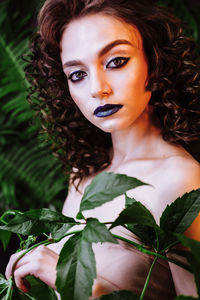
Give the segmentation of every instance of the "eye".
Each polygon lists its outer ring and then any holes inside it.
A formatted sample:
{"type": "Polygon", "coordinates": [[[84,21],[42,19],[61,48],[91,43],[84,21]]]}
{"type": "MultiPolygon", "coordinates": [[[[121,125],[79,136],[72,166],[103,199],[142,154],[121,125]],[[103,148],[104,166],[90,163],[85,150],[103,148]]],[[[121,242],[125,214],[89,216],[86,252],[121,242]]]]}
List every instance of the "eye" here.
{"type": "Polygon", "coordinates": [[[115,57],[115,58],[108,62],[109,63],[105,66],[108,68],[119,68],[123,66],[129,61],[130,57],[115,57]]]}
{"type": "Polygon", "coordinates": [[[76,71],[72,73],[71,73],[68,78],[68,80],[71,80],[72,82],[76,82],[80,81],[85,77],[87,76],[86,72],[82,71],[76,71]]]}

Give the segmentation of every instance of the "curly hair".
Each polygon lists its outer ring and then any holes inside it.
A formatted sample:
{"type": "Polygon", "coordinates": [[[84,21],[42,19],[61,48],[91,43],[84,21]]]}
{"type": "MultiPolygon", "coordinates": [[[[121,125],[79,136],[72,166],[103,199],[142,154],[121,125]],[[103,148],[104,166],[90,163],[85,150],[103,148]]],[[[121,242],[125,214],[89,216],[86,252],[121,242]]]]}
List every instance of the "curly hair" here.
{"type": "Polygon", "coordinates": [[[139,31],[143,40],[143,47],[148,61],[148,82],[145,90],[153,91],[150,103],[152,108],[154,119],[159,120],[159,124],[164,140],[177,144],[183,145],[191,141],[198,140],[200,136],[200,103],[199,99],[200,93],[200,80],[198,54],[195,43],[192,39],[184,35],[182,22],[171,13],[168,9],[157,6],[152,1],[142,0],[47,0],[41,10],[38,19],[39,31],[33,36],[31,51],[26,69],[27,75],[31,83],[31,90],[29,94],[29,99],[41,118],[43,128],[54,141],[52,146],[55,153],[62,161],[65,171],[72,173],[72,183],[77,179],[79,183],[84,177],[106,168],[110,163],[109,150],[112,146],[110,133],[106,133],[97,128],[84,117],[70,95],[67,80],[62,67],[60,56],[60,43],[65,27],[73,20],[91,14],[99,12],[116,17],[136,27],[139,31]]]}

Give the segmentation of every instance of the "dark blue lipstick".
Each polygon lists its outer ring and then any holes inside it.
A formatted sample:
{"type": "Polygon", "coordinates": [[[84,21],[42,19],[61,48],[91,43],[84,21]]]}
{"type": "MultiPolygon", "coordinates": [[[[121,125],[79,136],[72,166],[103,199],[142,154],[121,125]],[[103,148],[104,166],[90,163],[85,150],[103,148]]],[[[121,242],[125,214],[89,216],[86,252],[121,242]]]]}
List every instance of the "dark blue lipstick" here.
{"type": "Polygon", "coordinates": [[[123,105],[115,104],[105,104],[107,105],[97,107],[94,112],[94,115],[97,117],[106,117],[111,115],[115,113],[121,109],[123,105]]]}

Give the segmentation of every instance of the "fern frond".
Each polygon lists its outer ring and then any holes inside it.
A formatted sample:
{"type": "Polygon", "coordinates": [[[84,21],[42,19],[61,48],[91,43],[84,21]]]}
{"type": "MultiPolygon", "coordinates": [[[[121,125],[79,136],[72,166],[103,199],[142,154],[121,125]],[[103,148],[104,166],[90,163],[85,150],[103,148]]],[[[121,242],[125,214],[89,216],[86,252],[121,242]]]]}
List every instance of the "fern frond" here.
{"type": "Polygon", "coordinates": [[[21,58],[23,54],[28,54],[28,50],[29,38],[33,30],[30,25],[33,19],[37,0],[26,1],[18,0],[2,0],[0,3],[0,201],[0,211],[11,208],[15,208],[26,209],[47,206],[54,203],[56,208],[60,208],[66,195],[67,186],[66,179],[61,170],[60,163],[54,158],[50,152],[50,146],[41,144],[37,136],[36,125],[30,125],[34,113],[26,100],[27,92],[29,85],[24,73],[25,61],[21,58]]]}
{"type": "Polygon", "coordinates": [[[0,153],[0,164],[1,168],[0,173],[0,184],[5,205],[5,207],[19,208],[23,201],[23,208],[30,208],[30,200],[32,200],[31,207],[38,207],[47,206],[54,203],[58,200],[59,194],[62,190],[62,203],[67,192],[67,187],[66,178],[61,174],[60,165],[56,158],[52,158],[51,154],[46,147],[37,146],[31,141],[27,145],[15,145],[13,148],[6,152],[0,153]],[[26,197],[22,199],[18,198],[17,195],[21,197],[26,193],[26,197]]]}

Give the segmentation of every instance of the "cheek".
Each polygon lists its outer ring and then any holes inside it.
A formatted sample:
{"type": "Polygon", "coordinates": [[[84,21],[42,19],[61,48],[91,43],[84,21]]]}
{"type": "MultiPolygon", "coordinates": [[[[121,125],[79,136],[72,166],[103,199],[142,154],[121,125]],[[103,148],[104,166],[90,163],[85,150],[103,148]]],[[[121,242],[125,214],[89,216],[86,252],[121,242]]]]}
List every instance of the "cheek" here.
{"type": "Polygon", "coordinates": [[[90,103],[88,101],[87,97],[84,97],[84,92],[83,94],[82,90],[77,88],[76,91],[77,92],[70,91],[71,96],[74,102],[84,116],[90,121],[92,121],[92,112],[93,110],[90,103]]]}
{"type": "Polygon", "coordinates": [[[79,89],[77,88],[73,89],[75,88],[70,87],[70,84],[69,87],[69,91],[72,98],[75,104],[81,109],[81,108],[83,101],[83,99],[81,102],[81,98],[79,94],[79,89]]]}
{"type": "Polygon", "coordinates": [[[147,77],[148,79],[147,66],[145,65],[141,65],[143,66],[140,66],[134,70],[133,70],[132,74],[129,74],[129,79],[127,83],[126,90],[128,95],[128,92],[131,96],[132,95],[139,105],[140,102],[148,102],[151,96],[151,92],[147,91],[146,92],[147,77]]]}

